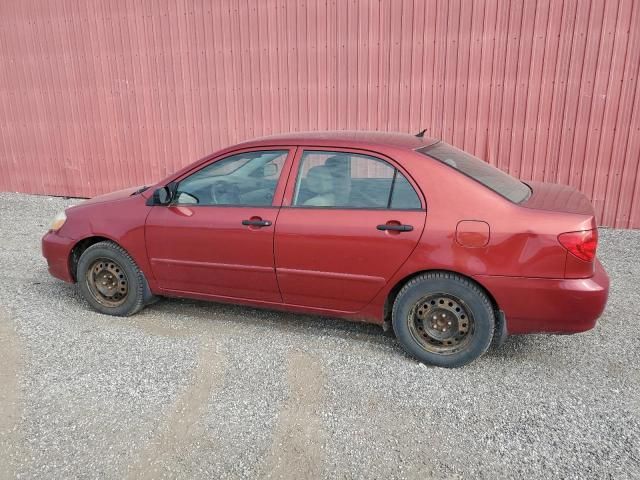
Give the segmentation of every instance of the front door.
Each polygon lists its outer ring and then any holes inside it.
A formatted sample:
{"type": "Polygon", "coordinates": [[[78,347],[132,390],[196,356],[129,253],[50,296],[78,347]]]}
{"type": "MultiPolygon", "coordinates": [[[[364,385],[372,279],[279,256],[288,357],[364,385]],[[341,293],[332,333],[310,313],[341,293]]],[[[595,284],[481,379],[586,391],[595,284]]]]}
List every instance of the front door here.
{"type": "Polygon", "coordinates": [[[425,203],[406,175],[387,159],[351,151],[325,151],[300,149],[290,177],[297,179],[289,183],[276,228],[275,249],[276,268],[279,285],[285,303],[348,312],[357,312],[366,306],[385,285],[413,251],[422,233],[426,218],[425,203]]]}
{"type": "Polygon", "coordinates": [[[147,219],[145,229],[147,251],[155,277],[160,287],[168,292],[201,294],[210,296],[281,302],[274,266],[274,229],[291,160],[289,148],[281,148],[272,150],[247,151],[216,160],[179,180],[174,202],[168,206],[154,206],[147,219]]]}

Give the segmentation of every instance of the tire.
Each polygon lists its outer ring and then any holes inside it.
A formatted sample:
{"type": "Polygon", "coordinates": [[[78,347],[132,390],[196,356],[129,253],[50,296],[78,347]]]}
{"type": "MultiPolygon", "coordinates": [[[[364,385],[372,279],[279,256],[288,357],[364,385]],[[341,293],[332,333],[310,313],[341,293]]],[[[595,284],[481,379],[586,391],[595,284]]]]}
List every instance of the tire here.
{"type": "Polygon", "coordinates": [[[82,294],[92,308],[101,313],[116,316],[129,316],[138,312],[148,303],[152,302],[154,298],[151,294],[144,275],[129,254],[117,244],[109,241],[104,241],[92,245],[83,252],[78,263],[76,277],[82,294]]]}
{"type": "Polygon", "coordinates": [[[399,292],[393,305],[392,314],[393,329],[399,342],[407,352],[422,362],[436,366],[450,368],[459,367],[470,363],[485,353],[491,344],[495,328],[495,312],[490,300],[481,288],[471,281],[456,274],[444,272],[432,272],[417,276],[408,282],[399,292]]]}

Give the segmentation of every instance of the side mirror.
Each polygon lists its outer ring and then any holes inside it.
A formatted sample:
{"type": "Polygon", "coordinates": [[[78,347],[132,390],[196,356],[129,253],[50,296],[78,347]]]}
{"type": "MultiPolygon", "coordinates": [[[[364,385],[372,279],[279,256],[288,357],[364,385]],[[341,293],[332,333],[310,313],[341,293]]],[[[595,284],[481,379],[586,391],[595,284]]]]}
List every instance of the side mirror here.
{"type": "Polygon", "coordinates": [[[175,189],[178,185],[173,182],[168,185],[158,188],[154,191],[152,197],[150,197],[146,204],[152,206],[155,205],[168,205],[172,200],[175,193],[175,189]]]}
{"type": "Polygon", "coordinates": [[[153,195],[154,197],[154,203],[160,205],[165,205],[169,203],[170,199],[170,193],[168,187],[164,186],[166,187],[162,187],[155,190],[153,195]]]}

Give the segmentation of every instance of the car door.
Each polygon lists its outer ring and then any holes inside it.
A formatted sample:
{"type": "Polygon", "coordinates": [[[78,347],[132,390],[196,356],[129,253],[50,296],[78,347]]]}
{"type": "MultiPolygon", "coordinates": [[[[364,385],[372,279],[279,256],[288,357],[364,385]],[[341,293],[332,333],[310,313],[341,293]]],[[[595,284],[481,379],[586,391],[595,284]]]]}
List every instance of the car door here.
{"type": "Polygon", "coordinates": [[[339,149],[323,150],[299,147],[276,226],[275,245],[275,257],[277,277],[284,303],[347,312],[357,312],[367,305],[384,286],[414,250],[424,228],[426,216],[426,204],[413,183],[397,164],[389,159],[366,152],[339,149]]]}
{"type": "Polygon", "coordinates": [[[178,180],[173,202],[167,206],[154,206],[147,218],[145,229],[147,251],[154,275],[160,287],[170,293],[193,293],[209,296],[247,299],[271,302],[281,302],[274,266],[274,228],[292,159],[291,148],[280,148],[242,151],[213,161],[194,172],[190,172],[178,180]]]}

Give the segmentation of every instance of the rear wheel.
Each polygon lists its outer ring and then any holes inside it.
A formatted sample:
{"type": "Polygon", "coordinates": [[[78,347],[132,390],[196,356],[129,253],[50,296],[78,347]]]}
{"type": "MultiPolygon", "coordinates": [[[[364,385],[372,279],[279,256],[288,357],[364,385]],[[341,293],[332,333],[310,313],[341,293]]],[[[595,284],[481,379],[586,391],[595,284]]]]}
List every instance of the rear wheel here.
{"type": "Polygon", "coordinates": [[[149,291],[143,274],[126,251],[113,242],[106,241],[94,244],[85,250],[79,260],[77,270],[77,277],[81,292],[85,298],[94,309],[102,313],[119,316],[126,316],[134,314],[143,308],[145,304],[145,293],[149,291]]]}
{"type": "Polygon", "coordinates": [[[392,314],[393,328],[397,338],[406,351],[425,363],[448,368],[458,367],[469,363],[484,354],[490,346],[494,331],[495,317],[493,306],[484,291],[471,281],[455,274],[443,272],[433,272],[418,276],[407,283],[400,291],[394,303],[392,314]]]}

